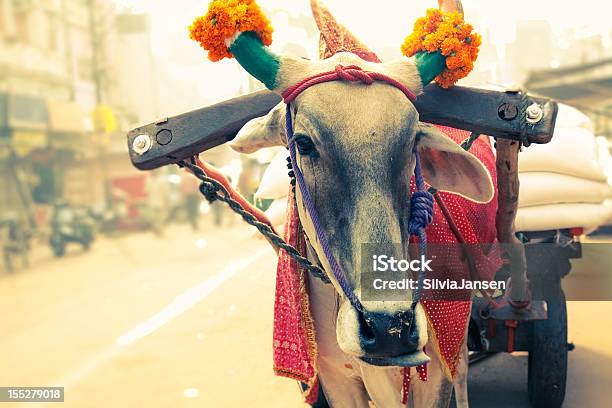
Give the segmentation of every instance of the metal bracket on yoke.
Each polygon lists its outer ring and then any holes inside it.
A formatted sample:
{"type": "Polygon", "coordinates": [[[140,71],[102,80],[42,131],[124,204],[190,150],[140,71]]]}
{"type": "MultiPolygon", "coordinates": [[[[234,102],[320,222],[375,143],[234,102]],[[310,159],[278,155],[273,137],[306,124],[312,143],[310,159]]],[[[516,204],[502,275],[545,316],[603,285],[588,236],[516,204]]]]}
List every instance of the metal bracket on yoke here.
{"type": "MultiPolygon", "coordinates": [[[[415,103],[421,120],[433,124],[449,126],[503,139],[540,144],[548,143],[552,137],[558,110],[556,102],[546,98],[528,96],[517,92],[502,92],[455,86],[449,90],[430,83],[415,103]],[[534,121],[530,107],[538,107],[538,120],[534,121]]],[[[136,128],[128,133],[128,149],[133,166],[141,170],[150,170],[187,159],[202,152],[232,140],[240,129],[250,120],[265,115],[282,100],[279,95],[267,90],[253,93],[177,116],[136,128]]]]}
{"type": "Polygon", "coordinates": [[[548,316],[547,313],[547,305],[546,301],[540,300],[532,300],[528,306],[522,309],[518,309],[512,306],[507,302],[504,303],[495,307],[490,304],[488,300],[481,297],[475,297],[473,300],[473,307],[479,317],[485,320],[489,319],[506,321],[505,320],[529,321],[534,320],[546,320],[548,316]]]}

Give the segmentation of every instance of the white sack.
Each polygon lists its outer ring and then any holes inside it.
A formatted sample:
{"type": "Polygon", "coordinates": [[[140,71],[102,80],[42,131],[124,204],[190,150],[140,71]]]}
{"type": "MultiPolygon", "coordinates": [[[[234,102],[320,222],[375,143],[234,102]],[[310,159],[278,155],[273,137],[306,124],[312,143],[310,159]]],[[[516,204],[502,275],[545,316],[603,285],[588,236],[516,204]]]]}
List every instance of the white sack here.
{"type": "Polygon", "coordinates": [[[278,232],[282,232],[282,229],[277,228],[283,225],[286,220],[286,213],[288,197],[278,199],[274,200],[270,206],[265,212],[266,215],[271,222],[274,227],[278,232]]]}
{"type": "Polygon", "coordinates": [[[255,153],[249,156],[255,158],[259,164],[264,164],[269,163],[282,151],[286,151],[285,147],[276,146],[274,147],[264,148],[259,150],[255,153]]]}
{"type": "Polygon", "coordinates": [[[598,159],[601,166],[608,179],[608,183],[612,185],[612,156],[610,152],[611,143],[606,137],[602,136],[596,137],[596,142],[598,146],[598,151],[599,155],[598,159]]]}
{"type": "Polygon", "coordinates": [[[268,166],[260,182],[259,187],[254,196],[259,199],[275,199],[287,196],[290,186],[290,179],[288,175],[287,161],[288,153],[285,148],[277,153],[273,160],[268,166]]]}
{"type": "Polygon", "coordinates": [[[591,119],[587,115],[575,108],[565,104],[559,104],[559,110],[556,123],[556,128],[574,128],[576,127],[585,129],[593,133],[594,129],[591,119]]]}
{"type": "Polygon", "coordinates": [[[612,196],[612,190],[607,182],[594,181],[561,174],[538,172],[529,172],[525,173],[519,173],[520,184],[519,207],[526,207],[550,204],[571,203],[600,203],[612,196]]]}
{"type": "Polygon", "coordinates": [[[610,208],[602,204],[571,203],[569,204],[558,204],[519,208],[515,223],[516,231],[542,231],[577,227],[581,227],[588,231],[593,230],[600,226],[605,224],[610,215],[610,208]]]}
{"type": "Polygon", "coordinates": [[[570,175],[581,178],[606,182],[607,178],[603,168],[599,161],[599,147],[593,134],[589,131],[580,127],[568,128],[556,128],[555,133],[550,143],[542,145],[534,144],[523,150],[519,155],[519,172],[550,172],[570,175]]]}
{"type": "Polygon", "coordinates": [[[604,206],[606,207],[608,216],[606,220],[603,225],[611,225],[612,227],[612,199],[609,199],[604,202],[604,206]]]}

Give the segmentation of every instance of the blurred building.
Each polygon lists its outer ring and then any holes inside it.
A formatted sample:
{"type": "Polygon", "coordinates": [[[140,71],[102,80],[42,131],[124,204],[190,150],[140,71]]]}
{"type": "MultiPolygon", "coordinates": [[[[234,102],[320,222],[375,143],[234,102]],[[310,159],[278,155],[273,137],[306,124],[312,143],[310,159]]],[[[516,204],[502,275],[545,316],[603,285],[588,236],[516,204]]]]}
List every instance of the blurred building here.
{"type": "Polygon", "coordinates": [[[158,90],[158,75],[155,61],[153,57],[150,30],[150,20],[148,15],[139,13],[126,13],[118,14],[116,21],[117,35],[114,52],[115,67],[114,76],[116,81],[115,94],[117,101],[117,106],[120,110],[129,127],[140,125],[148,121],[152,121],[160,117],[158,90]]]}
{"type": "Polygon", "coordinates": [[[522,83],[528,72],[535,69],[542,69],[550,67],[553,55],[553,37],[549,21],[537,20],[519,21],[516,27],[516,37],[514,42],[507,45],[505,52],[505,63],[502,68],[507,71],[502,73],[507,82],[522,83]]]}
{"type": "Polygon", "coordinates": [[[115,50],[118,38],[116,9],[112,0],[0,0],[0,168],[22,176],[0,177],[0,214],[19,212],[25,218],[35,216],[42,218],[49,205],[59,199],[64,199],[76,205],[103,206],[111,201],[113,194],[113,176],[133,172],[127,157],[121,124],[124,120],[116,107],[121,94],[117,91],[115,50]],[[30,196],[32,204],[23,199],[30,196]]]}
{"type": "Polygon", "coordinates": [[[533,91],[553,98],[576,107],[592,118],[597,134],[612,138],[612,56],[608,58],[550,69],[532,71],[526,82],[526,86],[533,91]]]}
{"type": "MultiPolygon", "coordinates": [[[[506,84],[521,84],[529,91],[553,98],[576,107],[592,118],[598,134],[612,137],[612,62],[612,48],[604,46],[605,40],[601,35],[589,34],[586,30],[567,29],[561,32],[552,33],[549,21],[538,21],[528,20],[517,23],[515,41],[505,48],[505,62],[499,66],[500,82],[506,84]]],[[[479,63],[482,69],[483,58],[487,48],[482,48],[479,63]]]]}

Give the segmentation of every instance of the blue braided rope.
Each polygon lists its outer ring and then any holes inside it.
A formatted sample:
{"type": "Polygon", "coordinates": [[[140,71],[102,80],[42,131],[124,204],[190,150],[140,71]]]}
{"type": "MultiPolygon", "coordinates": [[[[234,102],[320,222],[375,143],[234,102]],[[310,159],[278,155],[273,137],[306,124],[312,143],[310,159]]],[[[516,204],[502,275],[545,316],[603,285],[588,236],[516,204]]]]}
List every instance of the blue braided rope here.
{"type": "MultiPolygon", "coordinates": [[[[427,241],[426,228],[430,225],[433,220],[434,197],[426,188],[423,176],[417,144],[416,142],[413,152],[415,157],[415,168],[414,173],[417,190],[411,197],[410,215],[408,228],[410,235],[417,236],[419,240],[419,251],[421,256],[427,257],[427,241]]],[[[413,295],[413,308],[420,300],[425,277],[425,271],[421,270],[418,277],[418,286],[413,295]]]]}
{"type": "Polygon", "coordinates": [[[286,115],[286,126],[288,138],[288,143],[293,170],[302,195],[304,204],[313,224],[318,239],[320,243],[325,256],[332,270],[332,274],[346,297],[354,308],[360,312],[364,312],[364,307],[359,299],[352,289],[351,284],[347,281],[346,277],[342,272],[338,263],[332,251],[321,224],[311,196],[304,180],[303,175],[297,164],[295,142],[290,106],[287,104],[286,115]]]}

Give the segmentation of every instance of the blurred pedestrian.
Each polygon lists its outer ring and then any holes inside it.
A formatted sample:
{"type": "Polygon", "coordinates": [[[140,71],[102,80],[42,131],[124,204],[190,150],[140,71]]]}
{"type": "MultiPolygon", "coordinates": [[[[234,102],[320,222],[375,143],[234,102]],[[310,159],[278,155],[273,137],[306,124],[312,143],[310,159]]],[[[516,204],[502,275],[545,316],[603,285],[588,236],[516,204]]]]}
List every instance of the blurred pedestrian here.
{"type": "Polygon", "coordinates": [[[194,231],[198,231],[199,227],[199,220],[201,199],[201,195],[199,189],[199,183],[196,178],[189,174],[182,175],[181,186],[181,191],[183,196],[185,213],[186,213],[188,221],[194,231]]]}
{"type": "Polygon", "coordinates": [[[146,189],[147,191],[147,215],[148,223],[156,236],[163,236],[163,228],[167,220],[168,198],[169,191],[167,178],[163,170],[155,170],[147,181],[146,189]]]}

